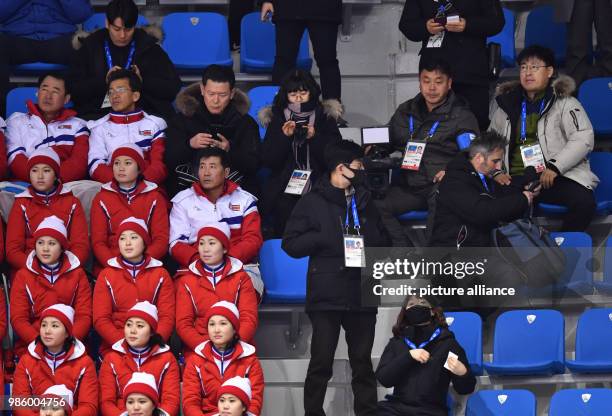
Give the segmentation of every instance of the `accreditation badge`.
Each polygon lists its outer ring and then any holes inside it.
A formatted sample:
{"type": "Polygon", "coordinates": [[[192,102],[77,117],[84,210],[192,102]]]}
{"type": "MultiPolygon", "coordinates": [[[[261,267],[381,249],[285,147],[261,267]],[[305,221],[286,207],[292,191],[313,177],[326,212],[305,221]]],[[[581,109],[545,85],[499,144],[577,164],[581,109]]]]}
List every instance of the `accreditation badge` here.
{"type": "Polygon", "coordinates": [[[538,174],[544,171],[546,167],[543,153],[540,144],[535,144],[533,145],[524,145],[520,147],[521,155],[524,167],[533,166],[538,174]]]}
{"type": "Polygon", "coordinates": [[[345,266],[353,268],[363,268],[366,266],[365,261],[365,247],[364,240],[363,236],[357,235],[349,235],[345,234],[343,237],[345,258],[345,266]]]}
{"type": "Polygon", "coordinates": [[[426,142],[409,141],[407,144],[401,168],[407,170],[418,171],[425,151],[426,146],[426,142]]]}
{"type": "Polygon", "coordinates": [[[288,194],[296,195],[300,196],[304,194],[305,190],[310,188],[308,185],[310,181],[310,177],[312,172],[309,170],[300,170],[296,169],[293,172],[284,192],[288,194]]]}

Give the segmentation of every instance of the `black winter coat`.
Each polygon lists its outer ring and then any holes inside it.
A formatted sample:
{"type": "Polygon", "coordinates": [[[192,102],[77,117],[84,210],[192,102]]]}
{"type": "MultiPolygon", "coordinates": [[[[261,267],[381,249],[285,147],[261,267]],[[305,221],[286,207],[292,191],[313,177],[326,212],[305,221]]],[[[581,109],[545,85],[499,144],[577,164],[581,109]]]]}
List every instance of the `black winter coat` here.
{"type": "MultiPolygon", "coordinates": [[[[297,167],[292,147],[293,137],[286,137],[282,131],[282,126],[286,121],[282,110],[271,106],[260,111],[259,118],[263,125],[268,127],[262,146],[262,166],[270,169],[271,173],[265,187],[262,191],[262,212],[271,212],[276,199],[283,194],[292,173],[297,167]]],[[[306,148],[309,147],[310,157],[310,165],[312,172],[311,183],[315,184],[326,171],[324,151],[326,146],[330,143],[342,140],[337,124],[341,105],[337,100],[327,100],[315,109],[315,135],[298,148],[298,159],[302,165],[306,166],[306,148]]]]}
{"type": "MultiPolygon", "coordinates": [[[[440,335],[430,343],[423,348],[430,353],[430,359],[427,363],[422,364],[413,359],[410,353],[410,349],[404,341],[403,337],[394,337],[390,339],[382,355],[375,373],[377,380],[386,388],[394,387],[393,394],[386,396],[389,401],[398,403],[403,416],[445,416],[449,413],[446,403],[450,381],[458,394],[469,394],[473,392],[476,382],[475,377],[471,372],[465,352],[455,338],[453,333],[446,329],[442,329],[440,335]],[[468,371],[464,376],[458,376],[443,367],[450,351],[458,355],[458,359],[465,365],[468,371]]],[[[418,343],[413,337],[409,337],[413,342],[418,343]]]]}
{"type": "MultiPolygon", "coordinates": [[[[347,211],[347,201],[344,190],[334,187],[327,177],[323,177],[311,190],[298,201],[286,225],[281,247],[291,256],[297,258],[309,256],[306,302],[305,311],[331,311],[335,310],[368,311],[376,311],[373,307],[362,306],[361,268],[348,268],[344,266],[343,226],[347,211]]],[[[389,245],[389,239],[377,209],[368,191],[362,187],[357,187],[355,195],[361,228],[360,232],[364,237],[366,252],[368,247],[384,247],[389,245]]],[[[372,288],[367,288],[368,293],[364,297],[372,293],[372,288]]]]}
{"type": "Polygon", "coordinates": [[[488,60],[486,39],[500,32],[503,28],[505,21],[499,0],[452,0],[453,6],[466,21],[466,29],[461,33],[446,32],[442,46],[438,48],[425,48],[431,35],[426,28],[426,22],[435,16],[440,3],[433,0],[408,0],[405,4],[399,25],[400,31],[410,40],[416,42],[422,42],[421,59],[441,58],[450,63],[453,71],[453,78],[456,82],[480,85],[488,85],[488,60]]]}
{"type": "Polygon", "coordinates": [[[240,186],[254,195],[258,194],[256,175],[260,165],[260,143],[259,128],[256,122],[248,113],[250,102],[247,96],[240,89],[235,89],[234,97],[222,114],[218,115],[211,114],[204,105],[200,90],[200,83],[194,83],[181,91],[176,100],[176,106],[179,113],[170,123],[166,135],[167,139],[165,157],[165,163],[169,170],[168,192],[172,195],[177,192],[176,185],[171,182],[175,179],[174,170],[178,165],[193,162],[197,151],[190,147],[189,140],[198,133],[212,133],[215,129],[230,141],[230,166],[233,171],[239,171],[243,176],[240,186]]]}
{"type": "MultiPolygon", "coordinates": [[[[110,40],[107,29],[99,29],[88,36],[84,31],[76,34],[73,40],[73,47],[77,50],[73,54],[71,69],[72,97],[80,117],[88,119],[97,119],[108,113],[111,107],[100,109],[107,91],[106,78],[108,69],[104,44],[104,40],[108,40],[114,65],[125,67],[130,49],[129,45],[121,48],[114,46],[110,40]]],[[[149,26],[144,29],[139,28],[135,30],[134,37],[136,48],[132,64],[137,66],[143,79],[142,93],[138,106],[148,113],[159,116],[169,121],[175,113],[172,104],[181,86],[181,81],[172,62],[158,43],[162,38],[161,30],[155,26],[149,26]]]]}
{"type": "Polygon", "coordinates": [[[414,140],[424,140],[435,122],[440,121],[439,125],[431,139],[426,139],[427,143],[419,171],[402,170],[402,177],[405,185],[420,188],[431,185],[434,177],[440,170],[445,170],[448,163],[456,156],[459,151],[456,141],[457,136],[465,132],[469,132],[479,135],[478,122],[463,98],[450,91],[446,101],[441,105],[428,112],[421,93],[412,99],[401,104],[390,120],[390,138],[394,150],[399,150],[403,153],[410,135],[409,122],[410,116],[413,116],[414,130],[414,140]]]}
{"type": "MultiPolygon", "coordinates": [[[[273,18],[274,21],[293,20],[307,20],[340,22],[342,18],[342,0],[272,0],[275,10],[273,18]]],[[[262,4],[265,0],[260,1],[262,4]]]]}
{"type": "Polygon", "coordinates": [[[430,246],[435,247],[489,247],[491,243],[491,231],[502,222],[509,222],[522,217],[529,207],[527,199],[522,193],[521,189],[513,186],[496,186],[493,180],[487,179],[488,192],[478,174],[473,167],[465,153],[461,153],[448,165],[446,174],[439,186],[435,216],[430,246]]]}

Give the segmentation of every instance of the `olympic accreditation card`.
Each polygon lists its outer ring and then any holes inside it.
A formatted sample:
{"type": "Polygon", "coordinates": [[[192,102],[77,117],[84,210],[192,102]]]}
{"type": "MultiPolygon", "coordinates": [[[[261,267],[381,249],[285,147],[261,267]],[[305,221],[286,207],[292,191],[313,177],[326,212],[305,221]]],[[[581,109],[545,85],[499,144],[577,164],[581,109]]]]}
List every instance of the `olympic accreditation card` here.
{"type": "Polygon", "coordinates": [[[23,396],[13,395],[11,396],[0,396],[0,411],[30,410],[37,411],[41,408],[61,408],[65,406],[68,398],[60,396],[23,396]]]}
{"type": "Polygon", "coordinates": [[[426,142],[409,141],[407,144],[401,168],[403,169],[410,170],[418,171],[425,151],[426,146],[426,142]]]}
{"type": "Polygon", "coordinates": [[[292,175],[285,189],[285,193],[289,194],[298,195],[302,195],[307,187],[312,172],[308,170],[299,170],[297,169],[292,172],[292,175]]]}
{"type": "Polygon", "coordinates": [[[353,267],[362,268],[366,266],[365,257],[365,251],[364,240],[363,236],[359,235],[350,235],[344,234],[344,241],[345,265],[347,267],[353,267]]]}
{"type": "Polygon", "coordinates": [[[545,161],[542,150],[540,144],[536,144],[532,145],[524,145],[520,147],[521,155],[523,162],[525,167],[529,166],[533,166],[538,174],[542,172],[546,169],[545,161]]]}

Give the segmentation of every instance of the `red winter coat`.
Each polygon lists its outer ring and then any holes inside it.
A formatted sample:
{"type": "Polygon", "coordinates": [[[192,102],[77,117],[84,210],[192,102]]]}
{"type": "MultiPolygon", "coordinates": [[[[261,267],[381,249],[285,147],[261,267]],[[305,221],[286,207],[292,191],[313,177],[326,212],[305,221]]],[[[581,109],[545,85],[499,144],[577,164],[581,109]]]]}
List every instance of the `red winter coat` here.
{"type": "Polygon", "coordinates": [[[88,228],[86,218],[80,202],[69,190],[65,190],[60,183],[54,195],[47,200],[37,195],[31,186],[25,191],[17,195],[9,216],[7,227],[6,248],[7,260],[13,269],[20,269],[26,266],[27,257],[34,248],[35,243],[33,235],[39,225],[46,217],[54,215],[63,220],[68,232],[69,250],[77,256],[81,264],[85,264],[89,256],[89,247],[88,228]]]}
{"type": "MultiPolygon", "coordinates": [[[[0,339],[4,338],[6,332],[8,321],[7,316],[7,312],[5,295],[4,290],[0,287],[0,339]]],[[[0,346],[0,384],[4,384],[3,359],[3,351],[0,346]]]]}
{"type": "Polygon", "coordinates": [[[75,255],[69,251],[64,252],[62,259],[62,264],[54,283],[50,283],[48,279],[44,276],[39,262],[33,250],[28,257],[25,267],[19,270],[15,276],[10,294],[10,311],[12,327],[19,338],[15,345],[15,354],[20,357],[25,351],[28,344],[36,339],[40,332],[41,314],[47,307],[60,303],[72,306],[75,310],[73,333],[77,339],[82,340],[87,336],[91,327],[92,318],[91,299],[91,289],[87,277],[75,255]]]}
{"type": "Polygon", "coordinates": [[[181,274],[177,283],[176,306],[176,331],[189,350],[193,350],[200,344],[208,339],[207,328],[208,324],[204,318],[209,308],[217,302],[226,301],[236,304],[240,314],[240,328],[238,332],[241,339],[247,342],[252,342],[258,324],[257,301],[256,293],[250,277],[242,268],[242,262],[226,255],[226,265],[215,286],[211,282],[205,275],[199,259],[190,265],[188,272],[181,274]]]}
{"type": "Polygon", "coordinates": [[[94,327],[102,339],[100,351],[103,356],[113,344],[124,338],[124,325],[128,317],[127,312],[136,303],[142,301],[149,301],[157,306],[159,321],[157,332],[164,340],[168,340],[174,328],[175,312],[175,297],[173,281],[161,262],[148,256],[143,267],[134,280],[128,271],[124,269],[119,258],[110,259],[107,266],[98,276],[94,290],[93,301],[93,313],[94,327]]]}
{"type": "MultiPolygon", "coordinates": [[[[44,344],[32,342],[28,347],[27,352],[21,357],[15,371],[12,395],[22,397],[41,396],[47,388],[53,385],[63,384],[74,393],[74,404],[72,416],[97,416],[98,406],[98,381],[94,364],[90,357],[86,353],[84,345],[76,339],[74,344],[67,352],[68,358],[53,371],[44,358],[44,344]]],[[[15,416],[38,416],[38,410],[34,411],[26,409],[12,411],[15,416]]]]}
{"type": "Polygon", "coordinates": [[[244,342],[239,342],[235,347],[233,353],[222,361],[218,355],[214,353],[211,341],[207,341],[195,350],[195,354],[190,355],[186,363],[183,376],[183,415],[188,416],[211,416],[218,413],[216,398],[218,388],[230,378],[238,376],[247,378],[251,381],[252,399],[247,411],[250,415],[259,416],[262,410],[264,386],[264,375],[254,347],[244,342]]]}
{"type": "Polygon", "coordinates": [[[7,154],[6,139],[3,131],[2,130],[5,126],[4,122],[0,116],[0,180],[5,180],[8,176],[8,159],[7,154]]]}
{"type": "Polygon", "coordinates": [[[158,386],[160,402],[159,407],[171,416],[176,416],[179,412],[180,396],[180,379],[178,365],[174,356],[168,346],[161,347],[154,346],[150,356],[139,366],[129,352],[127,342],[123,339],[112,345],[112,350],[107,353],[102,363],[99,374],[100,394],[100,409],[102,416],[120,416],[125,410],[125,404],[122,392],[134,372],[145,372],[151,374],[155,377],[158,386]]]}
{"type": "Polygon", "coordinates": [[[97,261],[98,273],[110,259],[119,255],[116,231],[123,220],[129,217],[135,217],[143,220],[147,224],[151,238],[151,243],[146,249],[146,253],[155,259],[162,259],[168,252],[169,226],[167,206],[167,202],[160,192],[156,184],[146,181],[140,181],[133,195],[129,200],[119,192],[117,183],[113,181],[103,185],[100,191],[93,200],[91,208],[91,237],[93,250],[97,261]]]}

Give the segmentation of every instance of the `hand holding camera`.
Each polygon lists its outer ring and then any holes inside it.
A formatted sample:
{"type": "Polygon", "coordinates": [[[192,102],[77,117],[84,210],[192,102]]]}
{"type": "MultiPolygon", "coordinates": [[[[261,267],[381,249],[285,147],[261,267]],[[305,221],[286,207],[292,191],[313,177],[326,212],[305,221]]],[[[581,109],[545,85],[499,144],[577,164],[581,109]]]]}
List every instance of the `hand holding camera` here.
{"type": "Polygon", "coordinates": [[[292,120],[288,120],[283,124],[282,129],[283,134],[288,137],[292,137],[295,131],[296,127],[296,123],[292,120]]]}

